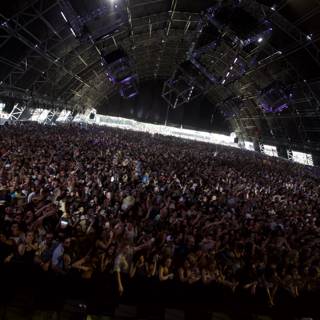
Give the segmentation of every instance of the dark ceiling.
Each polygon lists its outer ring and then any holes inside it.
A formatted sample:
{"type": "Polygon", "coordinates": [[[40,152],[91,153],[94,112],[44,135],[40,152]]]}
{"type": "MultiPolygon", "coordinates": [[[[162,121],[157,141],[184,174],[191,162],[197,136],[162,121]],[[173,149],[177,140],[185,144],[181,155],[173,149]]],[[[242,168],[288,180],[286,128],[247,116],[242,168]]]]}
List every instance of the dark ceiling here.
{"type": "MultiPolygon", "coordinates": [[[[39,96],[64,103],[78,111],[92,106],[102,113],[139,118],[135,112],[130,112],[140,100],[120,102],[117,89],[106,77],[101,61],[101,52],[108,53],[119,47],[123,48],[133,60],[142,96],[151,83],[158,88],[149,100],[160,100],[161,84],[170,77],[178,65],[186,59],[186,54],[196,35],[196,28],[200,18],[200,13],[219,1],[213,0],[69,0],[72,6],[79,16],[86,20],[88,33],[97,35],[93,41],[78,41],[61,15],[63,0],[12,0],[0,2],[0,95],[5,99],[14,98],[16,92],[39,96]],[[94,10],[107,6],[111,9],[90,20],[90,15],[94,10]]],[[[256,58],[256,63],[244,76],[228,85],[213,85],[206,93],[205,98],[173,112],[184,115],[171,120],[175,123],[210,130],[235,131],[247,139],[260,139],[266,143],[288,145],[295,148],[318,152],[320,148],[320,0],[257,1],[241,0],[241,6],[254,17],[268,19],[272,24],[273,32],[271,38],[256,58]],[[278,80],[292,90],[293,98],[288,109],[280,113],[264,113],[253,98],[260,89],[278,80]],[[240,109],[233,103],[221,103],[239,95],[246,98],[240,109]],[[213,116],[217,124],[211,124],[213,116]]],[[[161,122],[163,117],[163,102],[152,102],[154,112],[147,117],[142,117],[144,121],[161,122]]],[[[218,54],[225,54],[217,49],[211,59],[219,59],[218,54]]]]}

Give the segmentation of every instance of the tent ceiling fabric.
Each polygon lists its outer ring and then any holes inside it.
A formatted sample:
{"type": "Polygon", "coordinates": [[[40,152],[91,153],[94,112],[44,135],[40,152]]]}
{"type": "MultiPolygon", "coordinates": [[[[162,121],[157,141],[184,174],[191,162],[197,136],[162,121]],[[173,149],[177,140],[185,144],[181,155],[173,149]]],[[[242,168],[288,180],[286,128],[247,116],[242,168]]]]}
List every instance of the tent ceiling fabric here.
{"type": "MultiPolygon", "coordinates": [[[[21,90],[67,103],[80,111],[89,106],[97,108],[107,103],[117,91],[113,84],[108,80],[101,64],[100,51],[108,53],[119,47],[123,48],[133,60],[140,84],[149,79],[168,79],[180,63],[186,59],[186,54],[195,35],[201,12],[215,4],[218,0],[107,0],[86,0],[82,1],[70,0],[71,4],[77,13],[83,17],[99,7],[118,4],[122,6],[126,19],[120,23],[117,14],[111,10],[95,19],[88,20],[87,26],[90,33],[100,33],[109,28],[113,33],[91,42],[81,42],[73,36],[69,26],[61,15],[62,5],[60,0],[13,0],[0,2],[0,76],[1,90],[21,90]]],[[[295,90],[295,98],[289,110],[279,114],[264,114],[256,104],[249,100],[245,103],[243,108],[237,112],[224,106],[220,111],[228,117],[236,131],[249,137],[255,135],[257,131],[267,141],[276,138],[283,139],[283,144],[294,143],[303,144],[317,150],[320,138],[320,18],[320,0],[262,1],[242,0],[241,5],[255,17],[266,17],[272,22],[273,32],[271,39],[264,47],[258,58],[259,62],[239,80],[228,86],[213,85],[207,94],[214,107],[219,108],[219,104],[232,96],[255,95],[256,91],[276,80],[280,81],[295,90]],[[276,10],[272,10],[271,6],[276,3],[276,10]]]]}

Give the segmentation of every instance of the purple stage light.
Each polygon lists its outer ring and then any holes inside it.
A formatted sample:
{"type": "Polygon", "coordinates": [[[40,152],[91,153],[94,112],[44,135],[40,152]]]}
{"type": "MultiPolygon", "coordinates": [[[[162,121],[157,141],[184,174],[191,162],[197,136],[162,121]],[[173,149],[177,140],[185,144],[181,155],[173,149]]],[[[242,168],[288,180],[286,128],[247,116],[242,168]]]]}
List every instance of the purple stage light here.
{"type": "Polygon", "coordinates": [[[138,95],[138,92],[135,92],[131,94],[126,98],[130,99],[138,95]]]}
{"type": "Polygon", "coordinates": [[[288,104],[286,103],[283,104],[277,107],[273,107],[265,103],[260,103],[260,106],[264,112],[269,113],[279,113],[289,108],[288,104]]]}
{"type": "Polygon", "coordinates": [[[138,92],[135,79],[134,77],[129,77],[125,79],[125,81],[121,84],[120,91],[121,96],[126,99],[130,99],[138,95],[138,92]]]}
{"type": "Polygon", "coordinates": [[[120,84],[125,85],[127,85],[131,83],[136,80],[135,77],[135,75],[131,75],[129,76],[124,79],[120,81],[120,84]]]}
{"type": "Polygon", "coordinates": [[[293,95],[292,93],[288,94],[286,89],[284,88],[282,84],[278,82],[274,82],[266,88],[265,89],[261,91],[260,95],[258,98],[258,104],[264,112],[269,113],[279,113],[289,108],[289,104],[291,99],[292,99],[293,95]]]}
{"type": "Polygon", "coordinates": [[[286,109],[290,108],[289,107],[287,103],[284,104],[276,108],[274,112],[279,113],[286,109]]]}
{"type": "Polygon", "coordinates": [[[260,97],[258,97],[258,104],[264,112],[271,113],[279,113],[289,108],[289,102],[292,96],[288,96],[283,89],[279,88],[278,89],[274,88],[270,88],[268,89],[267,89],[262,92],[260,97]]]}

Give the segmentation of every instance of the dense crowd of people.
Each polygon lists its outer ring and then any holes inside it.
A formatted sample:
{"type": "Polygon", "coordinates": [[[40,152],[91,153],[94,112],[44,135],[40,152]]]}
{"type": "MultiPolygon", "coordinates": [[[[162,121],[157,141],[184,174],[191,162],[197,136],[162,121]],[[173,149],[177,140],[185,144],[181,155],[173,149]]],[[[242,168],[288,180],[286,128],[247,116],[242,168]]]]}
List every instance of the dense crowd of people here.
{"type": "Polygon", "coordinates": [[[316,290],[320,285],[320,181],[302,166],[286,161],[236,149],[167,137],[101,127],[69,125],[47,126],[29,123],[29,125],[0,126],[0,266],[26,265],[63,276],[76,274],[85,279],[106,275],[114,279],[118,294],[123,295],[130,280],[148,279],[169,285],[178,281],[186,285],[223,286],[234,292],[241,288],[254,296],[257,290],[264,290],[271,305],[275,303],[278,289],[285,290],[295,298],[305,291],[316,290]]]}

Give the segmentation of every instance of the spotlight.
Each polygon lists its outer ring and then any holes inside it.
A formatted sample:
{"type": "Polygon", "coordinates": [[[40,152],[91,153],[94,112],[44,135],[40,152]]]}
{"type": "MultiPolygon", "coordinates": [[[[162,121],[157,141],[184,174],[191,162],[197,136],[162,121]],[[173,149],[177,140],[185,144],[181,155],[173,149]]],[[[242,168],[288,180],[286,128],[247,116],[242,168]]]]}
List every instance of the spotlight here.
{"type": "Polygon", "coordinates": [[[258,43],[262,43],[263,42],[263,38],[261,37],[259,38],[258,39],[258,43]]]}
{"type": "Polygon", "coordinates": [[[276,5],[274,5],[270,8],[272,11],[276,11],[276,5]]]}
{"type": "Polygon", "coordinates": [[[74,28],[70,28],[70,30],[74,37],[76,37],[76,35],[73,29],[74,28]]]}
{"type": "Polygon", "coordinates": [[[63,18],[67,23],[68,21],[64,13],[61,11],[61,14],[63,18]]]}

